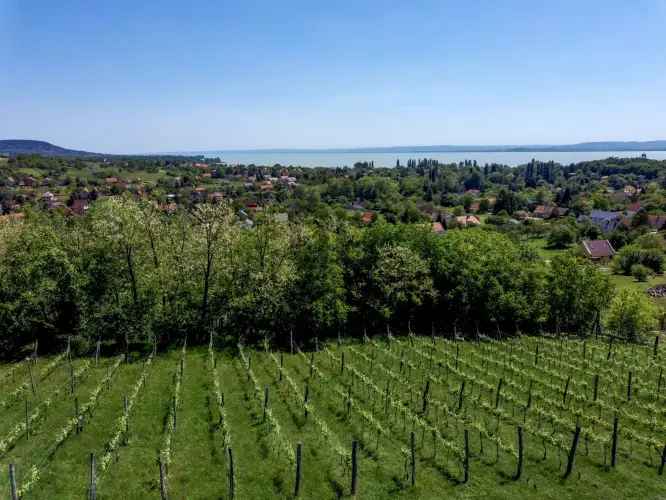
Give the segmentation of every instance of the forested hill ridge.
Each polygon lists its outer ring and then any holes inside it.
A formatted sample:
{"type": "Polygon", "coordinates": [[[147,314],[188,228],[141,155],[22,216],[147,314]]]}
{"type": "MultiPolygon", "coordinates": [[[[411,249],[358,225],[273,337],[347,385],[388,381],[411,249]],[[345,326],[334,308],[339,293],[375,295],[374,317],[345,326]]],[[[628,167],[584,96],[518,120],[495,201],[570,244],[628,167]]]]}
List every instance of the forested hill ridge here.
{"type": "Polygon", "coordinates": [[[88,157],[95,156],[100,156],[100,154],[85,151],[69,149],[54,145],[48,142],[35,140],[11,139],[13,140],[0,140],[0,154],[11,155],[26,155],[35,154],[47,156],[71,156],[69,157],[80,156],[88,157]]]}

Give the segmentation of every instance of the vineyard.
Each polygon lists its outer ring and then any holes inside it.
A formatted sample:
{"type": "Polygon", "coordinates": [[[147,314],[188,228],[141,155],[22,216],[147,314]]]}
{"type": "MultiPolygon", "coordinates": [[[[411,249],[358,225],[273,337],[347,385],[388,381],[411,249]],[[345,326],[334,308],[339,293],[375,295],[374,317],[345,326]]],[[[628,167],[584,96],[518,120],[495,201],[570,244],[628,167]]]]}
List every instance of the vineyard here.
{"type": "Polygon", "coordinates": [[[239,346],[225,350],[184,344],[167,353],[110,357],[72,357],[68,351],[52,357],[36,357],[0,366],[0,490],[3,497],[16,498],[335,498],[356,496],[360,498],[662,498],[666,489],[666,399],[665,360],[657,340],[650,348],[596,340],[560,340],[544,337],[523,337],[515,340],[470,342],[433,337],[386,337],[356,342],[315,343],[306,350],[294,345],[286,351],[239,346]]]}

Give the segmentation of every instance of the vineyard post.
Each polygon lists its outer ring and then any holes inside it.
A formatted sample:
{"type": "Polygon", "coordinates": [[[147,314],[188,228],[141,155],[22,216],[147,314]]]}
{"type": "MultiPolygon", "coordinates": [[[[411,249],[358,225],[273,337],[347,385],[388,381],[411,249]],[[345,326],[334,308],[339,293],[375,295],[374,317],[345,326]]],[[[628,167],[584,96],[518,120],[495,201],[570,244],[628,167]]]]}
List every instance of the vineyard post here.
{"type": "Polygon", "coordinates": [[[584,340],[583,343],[583,361],[586,361],[586,340],[584,340]]]}
{"type": "Polygon", "coordinates": [[[567,467],[563,479],[567,479],[573,470],[575,456],[579,440],[581,428],[577,424],[574,434],[572,443],[571,448],[568,455],[567,467]]]}
{"type": "Polygon", "coordinates": [[[308,414],[308,410],[309,390],[309,384],[307,381],[305,385],[304,398],[304,416],[307,420],[308,414]]]}
{"type": "Polygon", "coordinates": [[[173,419],[173,424],[174,430],[176,430],[177,424],[177,406],[176,397],[175,394],[172,398],[173,419]]]}
{"type": "Polygon", "coordinates": [[[124,441],[126,445],[128,440],[129,426],[129,406],[128,397],[125,395],[123,399],[124,413],[125,418],[125,422],[124,441]]]}
{"type": "Polygon", "coordinates": [[[319,352],[319,344],[318,337],[315,337],[315,352],[319,352]]]}
{"type": "Polygon", "coordinates": [[[168,500],[168,492],[167,483],[166,470],[165,465],[161,456],[160,455],[159,462],[160,484],[160,492],[162,500],[168,500]]]}
{"type": "Polygon", "coordinates": [[[229,496],[232,500],[235,495],[235,475],[233,455],[232,448],[230,447],[228,448],[229,468],[229,496]]]}
{"type": "Polygon", "coordinates": [[[416,468],[415,445],[415,432],[411,430],[410,439],[410,444],[411,460],[410,464],[411,470],[411,486],[414,487],[416,482],[416,468]]]}
{"type": "Polygon", "coordinates": [[[96,500],[96,484],[97,480],[96,475],[96,461],[94,453],[90,453],[90,462],[89,495],[89,500],[96,500]]]}
{"type": "Polygon", "coordinates": [[[534,363],[536,367],[538,364],[539,346],[538,342],[536,345],[535,354],[535,361],[534,363]]]}
{"type": "Polygon", "coordinates": [[[81,419],[79,411],[79,405],[78,398],[74,397],[74,408],[76,423],[76,432],[78,435],[81,431],[81,419]]]}
{"type": "Polygon", "coordinates": [[[566,405],[566,401],[568,393],[568,391],[571,379],[571,375],[569,375],[566,381],[565,386],[563,393],[563,405],[566,405]]]}
{"type": "Polygon", "coordinates": [[[279,377],[279,381],[282,381],[283,377],[283,365],[284,359],[282,351],[280,354],[280,362],[279,377]]]}
{"type": "Polygon", "coordinates": [[[36,392],[36,391],[34,379],[32,369],[32,364],[30,363],[28,363],[28,368],[31,386],[31,389],[34,396],[36,392]]]}
{"type": "Polygon", "coordinates": [[[661,463],[659,469],[659,475],[663,475],[664,469],[666,465],[666,446],[665,444],[662,452],[661,461],[661,463]]]}
{"type": "Polygon", "coordinates": [[[658,333],[655,337],[654,347],[653,352],[653,357],[656,358],[657,358],[659,343],[660,336],[658,333]]]}
{"type": "Polygon", "coordinates": [[[462,410],[463,403],[465,384],[465,380],[463,380],[460,388],[458,402],[458,411],[462,410]]]}
{"type": "Polygon", "coordinates": [[[95,365],[97,366],[99,361],[100,350],[101,346],[101,341],[98,339],[96,343],[95,361],[95,365]]]}
{"type": "Polygon", "coordinates": [[[351,481],[351,495],[355,496],[357,492],[358,470],[358,441],[354,440],[352,443],[352,453],[351,458],[352,462],[351,481]]]}
{"type": "Polygon", "coordinates": [[[341,376],[344,372],[345,362],[345,355],[344,350],[341,354],[341,365],[340,372],[341,376]]]}
{"type": "Polygon", "coordinates": [[[607,357],[607,361],[611,359],[612,353],[613,343],[614,337],[611,335],[609,338],[609,347],[607,357]]]}
{"type": "Polygon", "coordinates": [[[503,382],[503,378],[500,377],[497,387],[496,391],[496,395],[495,408],[497,409],[499,406],[501,394],[501,390],[503,382]]]}
{"type": "Polygon", "coordinates": [[[469,452],[469,433],[468,429],[464,429],[464,456],[463,460],[464,478],[463,482],[466,483],[469,481],[469,452]]]}
{"type": "Polygon", "coordinates": [[[456,343],[456,351],[455,366],[456,370],[458,369],[458,365],[459,351],[459,345],[460,344],[456,343]]]}
{"type": "MultiPolygon", "coordinates": [[[[426,385],[423,393],[422,400],[422,412],[424,416],[427,413],[428,407],[428,399],[430,388],[430,382],[429,378],[426,382],[426,385]]],[[[387,400],[388,398],[388,385],[387,387],[387,400]]]]}
{"type": "Polygon", "coordinates": [[[598,393],[598,389],[599,377],[598,373],[594,375],[593,390],[593,401],[597,402],[598,393]]]}
{"type": "Polygon", "coordinates": [[[294,328],[290,329],[290,351],[292,355],[294,354],[294,350],[293,335],[293,329],[294,328]]]}
{"type": "Polygon", "coordinates": [[[619,421],[617,413],[614,415],[613,428],[612,440],[611,451],[611,467],[615,467],[617,458],[618,433],[618,425],[619,421]]]}
{"type": "Polygon", "coordinates": [[[297,445],[296,454],[296,474],[294,490],[294,497],[298,497],[300,488],[301,481],[302,463],[302,443],[299,442],[297,445]]]}
{"type": "Polygon", "coordinates": [[[74,375],[74,371],[73,364],[70,362],[69,366],[70,370],[70,392],[73,396],[74,393],[75,387],[74,375]]]}
{"type": "Polygon", "coordinates": [[[15,474],[15,466],[12,462],[9,465],[9,472],[10,490],[11,500],[18,500],[18,495],[15,474]]]}
{"type": "Polygon", "coordinates": [[[660,369],[657,386],[657,398],[660,394],[661,390],[662,379],[663,375],[663,367],[660,369]]]}
{"type": "Polygon", "coordinates": [[[632,371],[629,371],[628,375],[627,390],[627,401],[631,401],[632,393],[632,371]]]}
{"type": "Polygon", "coordinates": [[[313,375],[314,365],[314,352],[315,351],[311,352],[310,361],[309,372],[309,376],[311,379],[313,375]]]}
{"type": "Polygon", "coordinates": [[[30,425],[29,427],[30,422],[29,417],[29,405],[27,397],[26,396],[25,403],[25,410],[26,440],[29,440],[30,430],[30,425]]]}
{"type": "Polygon", "coordinates": [[[518,456],[517,469],[513,479],[516,480],[520,479],[522,473],[523,467],[523,456],[524,452],[523,441],[523,428],[520,426],[517,427],[518,451],[518,456]]]}
{"type": "Polygon", "coordinates": [[[269,402],[269,386],[265,386],[264,395],[263,413],[263,417],[262,421],[265,422],[266,420],[266,414],[269,402]]]}

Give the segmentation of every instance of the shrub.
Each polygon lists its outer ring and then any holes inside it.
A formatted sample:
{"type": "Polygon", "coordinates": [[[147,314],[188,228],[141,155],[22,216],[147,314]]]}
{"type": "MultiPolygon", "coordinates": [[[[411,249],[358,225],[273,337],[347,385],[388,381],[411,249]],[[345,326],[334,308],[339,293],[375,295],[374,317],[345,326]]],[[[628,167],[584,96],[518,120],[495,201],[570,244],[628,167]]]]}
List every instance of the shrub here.
{"type": "Polygon", "coordinates": [[[631,275],[638,281],[643,282],[647,281],[651,274],[651,270],[647,267],[641,264],[635,264],[631,266],[631,275]]]}

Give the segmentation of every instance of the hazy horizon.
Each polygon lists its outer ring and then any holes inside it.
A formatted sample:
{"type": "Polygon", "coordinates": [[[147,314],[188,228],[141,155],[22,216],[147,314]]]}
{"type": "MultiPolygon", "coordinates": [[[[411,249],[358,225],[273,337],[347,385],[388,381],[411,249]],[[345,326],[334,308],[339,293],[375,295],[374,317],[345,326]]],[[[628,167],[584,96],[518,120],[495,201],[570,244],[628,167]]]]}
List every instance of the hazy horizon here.
{"type": "Polygon", "coordinates": [[[416,5],[387,4],[375,1],[322,5],[301,1],[279,3],[192,2],[164,1],[159,6],[122,0],[101,6],[78,0],[63,5],[41,0],[6,0],[0,3],[0,56],[9,63],[0,80],[4,109],[0,137],[44,140],[64,147],[109,153],[278,149],[350,149],[398,145],[571,144],[590,141],[638,140],[664,137],[666,40],[663,36],[666,2],[660,0],[629,2],[561,2],[543,5],[519,0],[507,3],[425,1],[416,5]]]}

